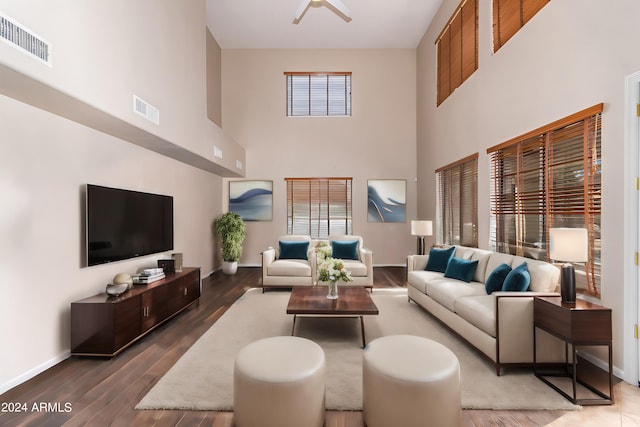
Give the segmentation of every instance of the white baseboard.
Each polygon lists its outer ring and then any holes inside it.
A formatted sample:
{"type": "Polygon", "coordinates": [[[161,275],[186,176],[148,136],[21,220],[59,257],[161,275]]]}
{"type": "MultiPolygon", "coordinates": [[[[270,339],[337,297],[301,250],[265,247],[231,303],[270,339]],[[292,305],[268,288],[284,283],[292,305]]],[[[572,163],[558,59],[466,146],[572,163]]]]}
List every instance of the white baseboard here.
{"type": "Polygon", "coordinates": [[[51,368],[54,366],[70,357],[70,352],[68,351],[51,359],[24,373],[1,385],[0,386],[0,395],[19,385],[33,378],[46,370],[51,368]]]}

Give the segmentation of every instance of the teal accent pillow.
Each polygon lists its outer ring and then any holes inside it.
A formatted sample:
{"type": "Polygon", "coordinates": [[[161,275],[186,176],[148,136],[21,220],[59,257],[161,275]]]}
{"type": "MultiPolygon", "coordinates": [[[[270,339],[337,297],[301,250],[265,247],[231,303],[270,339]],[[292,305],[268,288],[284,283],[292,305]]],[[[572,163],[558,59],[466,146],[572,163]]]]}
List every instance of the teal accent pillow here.
{"type": "Polygon", "coordinates": [[[459,258],[452,257],[449,262],[445,271],[444,277],[457,279],[469,283],[473,278],[478,265],[478,260],[467,260],[459,258]]]}
{"type": "Polygon", "coordinates": [[[502,290],[504,281],[507,276],[512,270],[510,266],[505,263],[502,263],[495,268],[490,274],[487,279],[485,283],[485,288],[488,295],[494,292],[502,290]]]}
{"type": "Polygon", "coordinates": [[[279,252],[280,254],[279,259],[298,259],[307,260],[308,258],[307,254],[309,246],[309,241],[279,241],[279,252]]]}
{"type": "Polygon", "coordinates": [[[444,273],[455,251],[455,246],[446,249],[432,248],[430,249],[429,256],[425,270],[439,272],[444,273]]]}
{"type": "Polygon", "coordinates": [[[524,262],[518,266],[508,273],[505,279],[503,284],[502,291],[512,291],[523,292],[528,290],[530,283],[530,274],[526,262],[524,262]]]}
{"type": "Polygon", "coordinates": [[[338,259],[359,260],[358,252],[358,248],[359,240],[353,241],[331,241],[332,251],[332,257],[338,259]]]}

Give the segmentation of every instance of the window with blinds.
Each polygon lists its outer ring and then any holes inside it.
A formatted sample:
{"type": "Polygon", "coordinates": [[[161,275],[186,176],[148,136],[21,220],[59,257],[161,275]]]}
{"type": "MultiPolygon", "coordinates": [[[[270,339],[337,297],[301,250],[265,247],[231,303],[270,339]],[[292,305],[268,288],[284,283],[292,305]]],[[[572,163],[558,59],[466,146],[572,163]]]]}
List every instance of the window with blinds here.
{"type": "Polygon", "coordinates": [[[352,178],[286,178],[287,188],[287,233],[307,235],[319,239],[326,239],[331,234],[351,234],[352,226],[352,178]]]}
{"type": "Polygon", "coordinates": [[[470,156],[436,170],[437,194],[437,241],[441,244],[478,247],[477,225],[478,221],[477,200],[477,175],[478,153],[470,156]]]}
{"type": "Polygon", "coordinates": [[[351,72],[320,73],[298,72],[285,72],[287,87],[287,116],[351,116],[351,72]]]}
{"type": "Polygon", "coordinates": [[[477,0],[463,0],[457,8],[436,40],[437,50],[437,105],[439,105],[458,87],[478,69],[478,7],[477,0]]]}
{"type": "Polygon", "coordinates": [[[493,0],[493,24],[494,52],[496,52],[541,9],[551,0],[493,0]]]}
{"type": "Polygon", "coordinates": [[[577,284],[584,292],[596,296],[600,296],[601,188],[601,114],[603,105],[599,104],[487,150],[491,158],[491,201],[490,238],[492,247],[495,251],[549,261],[548,229],[560,227],[587,228],[589,236],[589,261],[585,264],[575,264],[577,284]]]}

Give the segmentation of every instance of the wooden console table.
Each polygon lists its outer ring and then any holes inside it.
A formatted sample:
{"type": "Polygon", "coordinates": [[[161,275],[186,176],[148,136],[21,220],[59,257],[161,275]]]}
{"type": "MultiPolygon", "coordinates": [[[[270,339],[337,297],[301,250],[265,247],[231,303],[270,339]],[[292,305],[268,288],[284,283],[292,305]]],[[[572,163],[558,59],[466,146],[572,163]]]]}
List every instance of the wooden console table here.
{"type": "Polygon", "coordinates": [[[83,356],[104,356],[111,357],[116,355],[161,324],[168,320],[198,301],[200,296],[200,268],[183,268],[183,272],[167,274],[164,279],[145,285],[135,284],[132,289],[117,297],[110,296],[103,293],[71,303],[71,354],[83,356]]]}
{"type": "Polygon", "coordinates": [[[580,300],[571,304],[562,302],[560,297],[534,297],[534,333],[533,350],[534,374],[544,382],[575,404],[585,405],[612,404],[614,400],[613,394],[612,337],[611,309],[595,304],[580,300]],[[608,346],[608,366],[609,396],[578,378],[577,377],[577,350],[578,346],[608,346]],[[565,342],[565,372],[560,374],[556,373],[542,373],[537,370],[536,359],[536,327],[557,337],[565,342]],[[568,394],[546,378],[554,376],[572,377],[572,395],[568,394]],[[589,398],[577,398],[576,394],[577,382],[601,397],[601,399],[589,398]],[[568,345],[572,345],[572,364],[568,360],[568,345]]]}

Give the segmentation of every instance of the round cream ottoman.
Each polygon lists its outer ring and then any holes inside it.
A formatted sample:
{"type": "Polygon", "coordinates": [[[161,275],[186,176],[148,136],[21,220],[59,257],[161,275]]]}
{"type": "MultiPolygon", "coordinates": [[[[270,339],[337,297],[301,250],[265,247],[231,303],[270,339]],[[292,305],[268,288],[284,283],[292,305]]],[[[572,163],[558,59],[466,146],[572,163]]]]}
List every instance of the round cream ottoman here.
{"type": "Polygon", "coordinates": [[[363,414],[367,427],[387,427],[392,426],[415,427],[435,426],[440,427],[460,425],[461,401],[459,362],[454,353],[441,344],[425,338],[407,335],[395,335],[375,339],[368,344],[363,353],[363,414]]]}
{"type": "Polygon", "coordinates": [[[236,427],[320,427],[324,424],[325,414],[325,353],[319,345],[307,339],[291,336],[278,336],[259,340],[244,347],[237,355],[234,367],[234,422],[236,427]]]}

